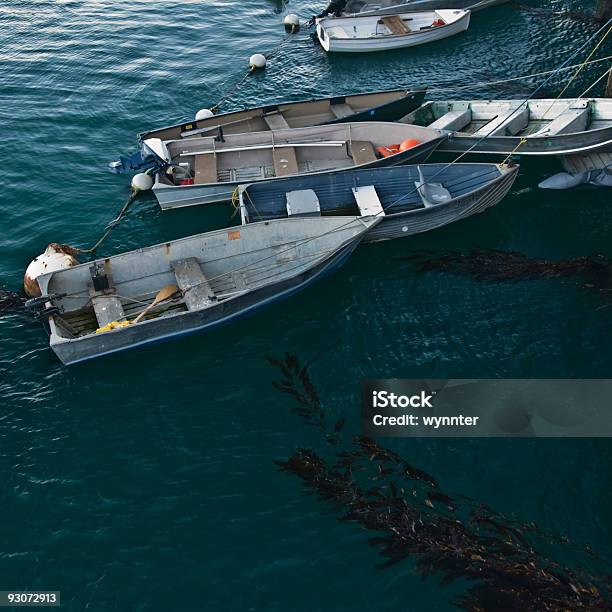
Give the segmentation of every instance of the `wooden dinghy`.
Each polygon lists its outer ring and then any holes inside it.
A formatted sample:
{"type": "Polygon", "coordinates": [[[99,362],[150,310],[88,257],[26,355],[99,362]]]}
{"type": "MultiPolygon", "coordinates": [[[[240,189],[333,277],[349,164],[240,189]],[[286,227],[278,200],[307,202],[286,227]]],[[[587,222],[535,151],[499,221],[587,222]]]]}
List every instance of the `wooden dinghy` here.
{"type": "Polygon", "coordinates": [[[222,141],[213,137],[202,137],[170,141],[149,138],[144,144],[168,165],[168,169],[157,173],[153,190],[162,209],[168,209],[229,201],[239,184],[277,179],[292,175],[318,174],[340,169],[424,162],[448,134],[438,130],[397,123],[375,122],[362,122],[226,135],[222,141]],[[405,149],[387,157],[377,151],[378,147],[405,142],[405,149]]]}
{"type": "Polygon", "coordinates": [[[379,217],[351,216],[313,219],[293,218],[251,224],[247,226],[210,232],[138,250],[41,276],[37,279],[43,295],[38,301],[46,304],[43,314],[47,313],[51,348],[65,365],[202,331],[244,316],[289,296],[342,265],[368,230],[380,221],[379,217]]]}
{"type": "Polygon", "coordinates": [[[483,154],[550,155],[569,155],[608,149],[612,144],[612,99],[549,99],[531,100],[526,103],[520,100],[433,101],[425,104],[402,120],[407,123],[433,128],[454,131],[452,137],[442,144],[438,150],[456,153],[466,152],[483,154]]]}
{"type": "Polygon", "coordinates": [[[358,53],[380,51],[411,47],[440,40],[467,30],[470,19],[470,10],[441,10],[416,12],[388,15],[378,15],[317,19],[317,35],[322,46],[328,52],[345,52],[358,53]]]}
{"type": "Polygon", "coordinates": [[[209,118],[165,127],[139,134],[140,142],[152,138],[158,138],[164,140],[173,140],[217,133],[220,125],[225,134],[262,131],[286,128],[295,128],[334,123],[368,121],[396,121],[420,107],[423,102],[426,91],[425,87],[412,90],[401,89],[294,102],[271,104],[257,108],[251,108],[215,115],[209,118]]]}
{"type": "Polygon", "coordinates": [[[268,219],[355,214],[384,214],[381,223],[368,231],[365,241],[370,242],[406,237],[441,227],[481,212],[499,203],[509,191],[518,173],[518,166],[491,164],[430,164],[361,170],[345,173],[292,178],[281,181],[243,186],[240,190],[240,207],[243,224],[268,219]]]}

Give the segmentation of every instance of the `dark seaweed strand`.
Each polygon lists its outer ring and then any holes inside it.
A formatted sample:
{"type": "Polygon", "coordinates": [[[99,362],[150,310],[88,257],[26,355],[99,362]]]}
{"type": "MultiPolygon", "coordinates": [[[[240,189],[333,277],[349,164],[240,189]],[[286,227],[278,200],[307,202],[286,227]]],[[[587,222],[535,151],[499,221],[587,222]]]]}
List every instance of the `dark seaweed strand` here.
{"type": "Polygon", "coordinates": [[[553,261],[528,257],[522,253],[479,248],[468,253],[450,252],[434,254],[426,251],[420,251],[411,255],[396,259],[414,262],[416,272],[446,272],[469,275],[478,281],[516,281],[572,277],[580,278],[582,286],[601,292],[612,292],[612,259],[600,254],[596,254],[565,260],[553,261]]]}
{"type": "Polygon", "coordinates": [[[342,437],[343,418],[328,429],[319,396],[308,374],[308,365],[301,366],[296,356],[287,354],[284,360],[267,357],[268,361],[280,370],[284,378],[274,384],[275,388],[293,397],[296,402],[293,412],[306,422],[322,430],[326,441],[337,447],[333,453],[333,459],[327,460],[311,449],[299,448],[288,459],[275,461],[280,469],[301,479],[307,490],[334,506],[341,521],[353,522],[381,534],[368,540],[386,559],[382,568],[413,557],[422,576],[436,573],[443,584],[447,584],[459,577],[472,581],[466,593],[452,601],[460,609],[487,612],[511,611],[612,610],[612,604],[607,597],[608,581],[563,566],[538,552],[530,541],[534,535],[551,539],[533,524],[522,524],[462,495],[451,496],[441,492],[434,476],[413,466],[392,450],[384,448],[371,438],[360,436],[347,440],[342,437]]]}

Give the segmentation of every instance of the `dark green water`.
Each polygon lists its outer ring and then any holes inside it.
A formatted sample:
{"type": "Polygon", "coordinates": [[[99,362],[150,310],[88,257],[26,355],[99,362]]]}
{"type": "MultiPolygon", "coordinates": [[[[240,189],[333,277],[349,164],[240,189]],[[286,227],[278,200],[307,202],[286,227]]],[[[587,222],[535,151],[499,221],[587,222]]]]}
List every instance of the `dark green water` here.
{"type": "MultiPolygon", "coordinates": [[[[612,360],[611,300],[581,287],[577,278],[482,284],[468,277],[438,273],[415,275],[411,263],[397,260],[420,249],[466,251],[482,246],[560,260],[598,251],[612,257],[610,190],[538,191],[537,182],[558,169],[554,161],[526,164],[509,198],[485,214],[423,237],[361,248],[341,272],[288,301],[234,325],[208,334],[68,369],[62,368],[48,349],[43,329],[18,315],[0,318],[0,479],[0,589],[60,589],[66,609],[335,610],[446,610],[449,593],[432,580],[421,582],[408,563],[382,571],[363,531],[339,522],[315,498],[303,496],[298,482],[276,471],[273,461],[299,445],[317,445],[317,436],[299,423],[270,385],[276,374],[263,357],[290,352],[312,363],[312,374],[330,414],[346,415],[349,429],[357,428],[359,384],[363,377],[610,377],[612,360]]],[[[0,6],[0,118],[3,140],[0,282],[6,287],[18,288],[25,265],[51,241],[90,245],[127,196],[129,178],[107,174],[105,164],[134,145],[138,130],[190,118],[198,108],[211,105],[240,78],[250,54],[275,48],[282,35],[280,6],[272,2],[158,2],[4,0],[0,6]]],[[[597,29],[590,21],[535,14],[508,6],[475,15],[469,33],[409,52],[347,58],[326,57],[303,32],[286,44],[264,74],[250,77],[229,106],[420,84],[449,87],[553,68],[597,29]]],[[[610,547],[609,444],[603,440],[407,441],[396,446],[415,464],[433,473],[446,489],[464,493],[607,553],[610,547]]],[[[110,254],[227,224],[231,213],[224,208],[160,214],[152,195],[142,198],[103,249],[110,254]]],[[[520,96],[529,90],[517,84],[476,91],[473,97],[520,96]]],[[[551,9],[591,9],[590,2],[552,1],[540,3],[551,9]]],[[[570,92],[578,95],[604,68],[587,69],[570,92]]],[[[290,4],[304,17],[319,9],[319,2],[290,4]]],[[[554,82],[546,92],[556,96],[562,85],[554,82]]]]}

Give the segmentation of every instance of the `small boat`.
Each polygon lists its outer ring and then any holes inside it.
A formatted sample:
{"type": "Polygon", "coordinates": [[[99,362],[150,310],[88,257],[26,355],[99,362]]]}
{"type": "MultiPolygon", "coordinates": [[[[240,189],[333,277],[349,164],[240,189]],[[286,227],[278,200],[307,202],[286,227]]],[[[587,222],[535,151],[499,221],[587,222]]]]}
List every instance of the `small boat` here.
{"type": "Polygon", "coordinates": [[[359,53],[390,50],[415,46],[440,40],[467,30],[470,20],[470,10],[451,10],[442,9],[434,11],[414,12],[398,14],[317,19],[317,34],[322,47],[328,52],[346,52],[359,53]]]}
{"type": "Polygon", "coordinates": [[[422,105],[426,92],[426,87],[410,90],[400,89],[318,99],[305,101],[271,104],[257,108],[249,108],[220,114],[207,118],[160,128],[139,134],[140,142],[152,138],[171,140],[205,135],[216,130],[221,126],[225,134],[263,131],[275,129],[307,127],[316,125],[365,121],[397,121],[422,105]]]}
{"type": "Polygon", "coordinates": [[[424,162],[448,134],[440,131],[406,124],[382,122],[360,122],[260,132],[199,137],[170,141],[151,139],[144,141],[143,146],[156,155],[164,169],[157,172],[153,191],[162,209],[201,205],[230,201],[239,184],[273,180],[292,175],[325,173],[333,170],[424,162]],[[401,147],[391,155],[383,148],[392,143],[403,143],[401,147]]]}
{"type": "Polygon", "coordinates": [[[43,319],[47,319],[51,348],[64,364],[70,364],[203,331],[237,319],[290,296],[342,265],[369,229],[379,222],[381,218],[352,216],[311,219],[295,218],[264,222],[201,234],[79,265],[37,277],[43,297],[35,298],[43,319]]]}
{"type": "Polygon", "coordinates": [[[270,219],[343,215],[358,213],[383,216],[381,223],[370,229],[364,241],[371,242],[400,238],[432,230],[476,214],[499,203],[509,191],[518,173],[518,165],[457,163],[453,164],[431,164],[360,170],[349,172],[291,178],[271,183],[260,183],[241,187],[239,196],[242,224],[270,219]]]}
{"type": "Polygon", "coordinates": [[[343,16],[353,16],[382,15],[402,13],[413,11],[421,11],[443,9],[469,9],[472,13],[476,11],[510,2],[510,0],[349,0],[346,4],[343,10],[343,16]]]}
{"type": "Polygon", "coordinates": [[[532,155],[568,155],[606,149],[612,145],[612,99],[545,99],[524,101],[514,100],[431,101],[401,120],[405,123],[452,131],[452,136],[440,146],[438,150],[455,153],[501,154],[532,155]]]}

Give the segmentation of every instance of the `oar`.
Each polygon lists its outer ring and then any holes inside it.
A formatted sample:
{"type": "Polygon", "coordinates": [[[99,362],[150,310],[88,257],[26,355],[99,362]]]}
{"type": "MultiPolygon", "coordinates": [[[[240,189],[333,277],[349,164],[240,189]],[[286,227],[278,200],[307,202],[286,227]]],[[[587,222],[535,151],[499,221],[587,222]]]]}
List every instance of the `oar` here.
{"type": "Polygon", "coordinates": [[[163,287],[157,294],[152,303],[143,310],[132,322],[134,324],[139,322],[141,318],[147,314],[151,309],[160,303],[165,301],[171,298],[180,291],[178,287],[174,284],[170,284],[163,287]]]}

